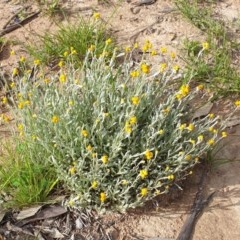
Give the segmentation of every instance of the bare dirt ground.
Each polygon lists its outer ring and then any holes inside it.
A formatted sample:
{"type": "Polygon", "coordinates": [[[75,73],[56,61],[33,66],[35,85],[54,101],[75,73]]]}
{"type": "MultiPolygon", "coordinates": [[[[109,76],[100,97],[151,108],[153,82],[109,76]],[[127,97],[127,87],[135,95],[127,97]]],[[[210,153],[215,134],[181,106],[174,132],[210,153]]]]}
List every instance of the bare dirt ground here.
{"type": "MultiPolygon", "coordinates": [[[[120,1],[108,0],[104,1],[90,0],[86,1],[80,0],[70,0],[64,2],[64,7],[67,11],[67,15],[70,21],[76,21],[79,15],[84,16],[91,16],[95,10],[100,12],[102,21],[106,21],[117,37],[119,42],[124,45],[129,45],[135,41],[142,42],[148,38],[158,49],[162,46],[166,46],[171,50],[178,52],[182,45],[183,40],[186,38],[203,41],[206,37],[203,32],[193,26],[191,22],[184,18],[178,10],[172,1],[158,0],[154,3],[150,5],[135,6],[132,1],[120,1]]],[[[224,143],[216,158],[227,159],[233,160],[225,164],[217,167],[211,170],[208,176],[208,180],[205,190],[206,195],[214,191],[217,191],[211,202],[202,215],[197,223],[193,239],[196,240],[225,240],[240,239],[240,162],[235,160],[240,160],[240,127],[236,126],[228,130],[230,135],[224,143]]],[[[152,202],[150,207],[142,208],[131,213],[125,214],[120,216],[116,214],[110,215],[107,217],[116,223],[107,229],[112,235],[113,239],[162,239],[166,238],[171,239],[176,239],[184,222],[189,214],[198,188],[199,178],[197,174],[193,174],[184,185],[184,191],[172,195],[170,199],[160,198],[152,202]]],[[[16,30],[6,35],[5,38],[18,43],[11,46],[6,46],[0,56],[0,70],[6,69],[10,69],[15,66],[18,57],[27,54],[20,43],[26,43],[35,39],[37,34],[47,31],[54,31],[56,27],[55,21],[42,13],[38,17],[23,27],[16,30]],[[17,56],[11,56],[9,53],[11,48],[17,52],[17,56]]],[[[224,0],[216,2],[215,9],[216,14],[224,20],[229,23],[240,21],[240,0],[224,0]]],[[[23,5],[22,1],[0,0],[0,30],[8,19],[23,5]]],[[[162,61],[157,55],[156,62],[162,61]]],[[[60,19],[56,17],[55,19],[58,23],[60,19]]]]}

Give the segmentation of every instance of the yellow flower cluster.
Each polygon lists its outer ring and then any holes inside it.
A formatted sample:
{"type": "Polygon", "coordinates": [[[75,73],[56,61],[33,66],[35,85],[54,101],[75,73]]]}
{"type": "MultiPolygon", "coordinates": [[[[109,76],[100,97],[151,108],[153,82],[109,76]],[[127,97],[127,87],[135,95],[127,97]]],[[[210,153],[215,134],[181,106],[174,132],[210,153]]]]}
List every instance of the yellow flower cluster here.
{"type": "Polygon", "coordinates": [[[100,201],[103,203],[106,201],[107,197],[105,192],[101,192],[100,195],[100,201]]]}
{"type": "Polygon", "coordinates": [[[24,125],[20,123],[17,125],[17,128],[20,136],[23,136],[24,134],[24,125]]]}
{"type": "Polygon", "coordinates": [[[130,76],[134,78],[134,77],[138,77],[140,74],[141,73],[137,70],[130,72],[130,76]]]}
{"type": "Polygon", "coordinates": [[[190,91],[190,88],[188,84],[185,84],[181,86],[179,91],[176,93],[175,97],[179,100],[180,100],[184,97],[188,95],[190,91]]]}
{"type": "Polygon", "coordinates": [[[153,157],[154,156],[153,152],[148,149],[147,149],[144,154],[147,160],[151,160],[153,157]]]}
{"type": "Polygon", "coordinates": [[[143,169],[139,171],[141,172],[139,174],[142,179],[146,178],[148,175],[148,170],[147,169],[143,169]]]}
{"type": "Polygon", "coordinates": [[[152,48],[152,44],[149,40],[145,40],[145,42],[142,48],[143,53],[144,52],[148,52],[147,51],[152,48]]]}
{"type": "Polygon", "coordinates": [[[144,73],[148,74],[150,71],[150,66],[148,64],[144,63],[142,63],[141,66],[141,71],[144,73]]]}
{"type": "Polygon", "coordinates": [[[161,63],[160,66],[160,71],[161,73],[164,72],[167,67],[167,63],[165,62],[163,63],[161,63]]]}
{"type": "Polygon", "coordinates": [[[105,165],[107,163],[109,159],[107,155],[103,155],[101,158],[102,161],[105,165]]]}
{"type": "Polygon", "coordinates": [[[13,67],[12,75],[15,76],[19,74],[19,69],[15,67],[14,69],[13,67]]]}
{"type": "Polygon", "coordinates": [[[125,127],[125,132],[130,133],[132,132],[132,126],[137,124],[137,117],[133,115],[134,116],[132,116],[126,121],[125,125],[124,129],[125,127]]]}
{"type": "Polygon", "coordinates": [[[40,60],[38,59],[34,59],[34,65],[38,66],[39,64],[40,66],[40,60]]]}
{"type": "Polygon", "coordinates": [[[240,100],[236,100],[235,103],[235,105],[239,107],[240,105],[240,100]]]}
{"type": "Polygon", "coordinates": [[[105,42],[106,45],[108,45],[112,43],[112,39],[110,38],[108,38],[105,42]]]}
{"type": "Polygon", "coordinates": [[[88,137],[89,134],[87,130],[83,129],[81,132],[81,133],[84,137],[88,137]]]}
{"type": "Polygon", "coordinates": [[[59,80],[61,83],[65,83],[67,81],[67,77],[66,74],[60,74],[59,79],[59,80]]]}
{"type": "Polygon", "coordinates": [[[7,104],[8,100],[6,96],[5,96],[1,98],[1,101],[3,104],[7,104]]]}
{"type": "Polygon", "coordinates": [[[1,118],[4,122],[8,122],[12,119],[6,114],[1,114],[1,118]]]}
{"type": "Polygon", "coordinates": [[[94,190],[95,189],[98,187],[98,183],[95,179],[91,184],[91,186],[94,190]]]}
{"type": "Polygon", "coordinates": [[[95,19],[99,19],[101,15],[100,14],[99,12],[95,12],[93,15],[93,16],[95,19]]]}
{"type": "Polygon", "coordinates": [[[60,119],[59,116],[55,115],[53,117],[52,115],[51,122],[55,124],[59,122],[60,119]]]}
{"type": "Polygon", "coordinates": [[[205,50],[209,49],[209,43],[207,42],[203,42],[202,45],[203,49],[205,50]]]}
{"type": "Polygon", "coordinates": [[[133,96],[131,99],[133,105],[138,105],[140,101],[140,100],[139,96],[133,96]]]}
{"type": "Polygon", "coordinates": [[[18,102],[18,107],[19,109],[23,109],[23,107],[28,106],[32,103],[28,100],[22,100],[18,102]]]}
{"type": "Polygon", "coordinates": [[[160,49],[160,52],[163,53],[167,53],[168,50],[166,46],[162,46],[160,49]]]}
{"type": "Polygon", "coordinates": [[[142,196],[146,196],[148,193],[148,189],[146,188],[142,188],[141,190],[141,194],[142,196]]]}

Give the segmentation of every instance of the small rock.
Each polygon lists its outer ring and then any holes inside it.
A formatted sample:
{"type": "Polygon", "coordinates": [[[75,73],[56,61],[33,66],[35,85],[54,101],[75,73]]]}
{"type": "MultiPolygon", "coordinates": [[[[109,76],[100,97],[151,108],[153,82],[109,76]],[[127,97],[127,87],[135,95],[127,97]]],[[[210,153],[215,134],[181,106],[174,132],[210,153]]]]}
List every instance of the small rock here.
{"type": "Polygon", "coordinates": [[[77,218],[75,222],[76,229],[80,230],[81,229],[83,228],[83,223],[80,218],[77,218]]]}
{"type": "Polygon", "coordinates": [[[140,12],[141,8],[142,7],[134,7],[130,9],[133,14],[138,14],[140,12]]]}

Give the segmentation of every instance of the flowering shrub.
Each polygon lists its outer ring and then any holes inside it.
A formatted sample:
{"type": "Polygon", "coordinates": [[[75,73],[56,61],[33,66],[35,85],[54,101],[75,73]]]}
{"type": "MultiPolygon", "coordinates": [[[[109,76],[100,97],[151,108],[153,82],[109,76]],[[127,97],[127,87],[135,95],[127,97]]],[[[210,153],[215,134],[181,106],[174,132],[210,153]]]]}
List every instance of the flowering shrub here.
{"type": "MultiPolygon", "coordinates": [[[[19,79],[17,106],[20,119],[18,126],[19,135],[26,139],[30,139],[29,144],[33,146],[37,145],[43,149],[42,161],[48,161],[54,165],[59,178],[72,192],[68,204],[72,206],[122,210],[138,206],[159,194],[165,194],[174,183],[190,174],[192,168],[207,151],[211,149],[216,142],[226,136],[226,132],[221,132],[222,126],[218,118],[212,114],[200,119],[192,119],[191,114],[193,110],[189,104],[193,97],[201,91],[202,86],[193,89],[186,83],[176,90],[171,81],[179,67],[161,63],[158,71],[154,72],[151,68],[147,51],[143,56],[143,61],[133,67],[126,58],[121,66],[116,66],[117,53],[113,52],[112,57],[106,61],[106,55],[109,39],[102,54],[96,55],[93,49],[89,49],[81,68],[75,69],[69,55],[69,60],[62,64],[59,72],[45,77],[41,72],[38,64],[39,72],[30,78],[27,73],[19,79]]],[[[144,47],[151,48],[148,41],[144,47]]],[[[162,48],[162,54],[166,54],[166,50],[162,48]]]]}

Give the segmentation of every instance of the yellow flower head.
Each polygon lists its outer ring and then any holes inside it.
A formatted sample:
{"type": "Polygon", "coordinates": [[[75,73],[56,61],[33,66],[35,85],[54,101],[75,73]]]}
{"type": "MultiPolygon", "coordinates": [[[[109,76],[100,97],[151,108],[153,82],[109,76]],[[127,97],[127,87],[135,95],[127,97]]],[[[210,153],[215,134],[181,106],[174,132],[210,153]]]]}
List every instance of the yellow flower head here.
{"type": "Polygon", "coordinates": [[[24,101],[20,101],[18,104],[18,108],[21,109],[23,108],[25,104],[24,101]]]}
{"type": "Polygon", "coordinates": [[[100,200],[102,203],[105,202],[107,197],[106,198],[106,193],[105,192],[101,192],[100,195],[100,200]]]}
{"type": "Polygon", "coordinates": [[[199,135],[198,138],[198,142],[202,142],[203,140],[203,135],[199,135]]]}
{"type": "Polygon", "coordinates": [[[14,88],[15,84],[14,82],[11,82],[10,85],[11,88],[14,88]]]}
{"type": "Polygon", "coordinates": [[[180,67],[178,64],[176,64],[173,66],[173,70],[177,71],[175,72],[179,71],[180,67]]]}
{"type": "Polygon", "coordinates": [[[81,133],[84,137],[88,137],[89,134],[87,130],[82,130],[81,133]]]}
{"type": "Polygon", "coordinates": [[[142,188],[141,190],[141,194],[142,196],[146,196],[148,193],[148,189],[146,188],[142,188]]]}
{"type": "Polygon", "coordinates": [[[59,121],[59,116],[55,115],[54,115],[51,120],[53,124],[54,123],[58,123],[59,121]]]}
{"type": "Polygon", "coordinates": [[[184,96],[188,95],[188,94],[190,90],[190,88],[188,84],[185,84],[181,86],[180,89],[180,93],[184,96]]]}
{"type": "Polygon", "coordinates": [[[210,127],[207,129],[211,132],[215,132],[215,128],[211,126],[212,127],[210,127]]]}
{"type": "Polygon", "coordinates": [[[134,78],[134,77],[138,77],[140,74],[141,73],[137,70],[130,72],[130,76],[134,78]]]}
{"type": "Polygon", "coordinates": [[[127,185],[128,183],[129,182],[125,179],[123,179],[122,182],[123,185],[127,185]]]}
{"type": "Polygon", "coordinates": [[[151,160],[153,157],[153,152],[151,152],[148,148],[145,152],[145,154],[144,154],[147,160],[151,160]]]}
{"type": "Polygon", "coordinates": [[[93,52],[95,48],[95,45],[92,45],[92,43],[88,49],[88,51],[93,52]]]}
{"type": "Polygon", "coordinates": [[[131,47],[130,46],[126,46],[125,48],[125,52],[130,52],[131,51],[131,47]]]}
{"type": "Polygon", "coordinates": [[[188,141],[194,145],[196,142],[195,140],[191,139],[188,141]]]}
{"type": "Polygon", "coordinates": [[[155,56],[157,53],[157,51],[156,50],[152,50],[150,54],[151,56],[155,56]]]}
{"type": "Polygon", "coordinates": [[[204,85],[203,84],[199,84],[196,88],[197,91],[203,90],[204,89],[204,85]]]}
{"type": "Polygon", "coordinates": [[[15,51],[13,49],[10,51],[10,55],[15,55],[15,51]]]}
{"type": "Polygon", "coordinates": [[[38,138],[36,135],[32,135],[31,137],[34,141],[35,140],[38,138]]]}
{"type": "Polygon", "coordinates": [[[133,96],[131,99],[133,105],[138,105],[140,101],[140,98],[137,96],[133,96]]]}
{"type": "Polygon", "coordinates": [[[93,148],[90,144],[85,148],[89,151],[91,151],[93,148]]]}
{"type": "Polygon", "coordinates": [[[160,66],[160,72],[164,72],[167,67],[167,63],[165,62],[163,63],[161,63],[160,66]]]}
{"type": "Polygon", "coordinates": [[[138,48],[139,46],[139,45],[136,41],[133,46],[134,48],[138,48]]]}
{"type": "Polygon", "coordinates": [[[158,132],[158,134],[162,135],[164,132],[163,128],[162,130],[161,128],[158,132]]]}
{"type": "Polygon", "coordinates": [[[67,79],[66,74],[61,74],[60,73],[59,80],[61,83],[65,83],[67,79]]]}
{"type": "Polygon", "coordinates": [[[3,104],[6,104],[7,102],[8,101],[6,96],[4,96],[4,98],[3,96],[1,100],[3,104]]]}
{"type": "Polygon", "coordinates": [[[214,116],[214,113],[211,113],[209,114],[208,115],[209,118],[214,118],[215,114],[214,116]]]}
{"type": "Polygon", "coordinates": [[[186,160],[188,161],[192,159],[192,156],[189,154],[185,156],[185,160],[186,160]]]}
{"type": "Polygon", "coordinates": [[[131,133],[132,131],[132,127],[127,123],[124,128],[126,133],[131,133]]]}
{"type": "Polygon", "coordinates": [[[27,59],[23,56],[20,57],[20,62],[25,62],[26,60],[27,59]]]}
{"type": "Polygon", "coordinates": [[[167,51],[167,47],[164,46],[160,48],[160,52],[162,53],[166,53],[167,51]]]}
{"type": "Polygon", "coordinates": [[[129,120],[129,124],[131,125],[135,125],[137,123],[137,119],[136,116],[131,116],[129,120]]]}
{"type": "Polygon", "coordinates": [[[195,126],[193,125],[195,124],[190,123],[187,128],[189,131],[193,131],[195,126]]]}
{"type": "Polygon", "coordinates": [[[240,106],[240,100],[236,100],[235,103],[236,106],[240,106]]]}
{"type": "Polygon", "coordinates": [[[171,52],[170,55],[170,56],[172,59],[176,58],[176,53],[175,52],[171,52]]]}
{"type": "Polygon", "coordinates": [[[21,131],[25,128],[24,127],[23,124],[19,123],[17,126],[18,130],[21,131]]]}
{"type": "Polygon", "coordinates": [[[75,47],[70,47],[71,54],[74,54],[72,55],[77,54],[77,51],[73,48],[75,47]]]}
{"type": "Polygon", "coordinates": [[[203,42],[202,45],[203,49],[205,50],[209,49],[209,43],[207,42],[203,42]]]}
{"type": "Polygon", "coordinates": [[[184,130],[186,128],[186,124],[184,124],[186,123],[182,124],[179,126],[179,130],[184,130]]]}
{"type": "Polygon", "coordinates": [[[139,174],[142,179],[146,178],[148,175],[148,170],[147,169],[143,169],[139,171],[141,172],[139,174]]]}
{"type": "Polygon", "coordinates": [[[108,38],[105,42],[106,45],[108,45],[112,43],[112,39],[110,38],[108,38]]]}
{"type": "Polygon", "coordinates": [[[66,51],[63,53],[64,57],[66,57],[70,54],[68,53],[70,52],[66,51]]]}
{"type": "Polygon", "coordinates": [[[108,157],[107,155],[103,155],[101,158],[102,161],[105,165],[107,163],[109,158],[108,157]]]}
{"type": "Polygon", "coordinates": [[[227,137],[227,133],[228,132],[224,131],[221,133],[223,138],[227,137]]]}
{"type": "Polygon", "coordinates": [[[171,109],[169,108],[171,107],[167,107],[163,109],[162,112],[165,113],[169,113],[171,109]]]}
{"type": "Polygon", "coordinates": [[[150,66],[145,63],[142,63],[141,66],[141,71],[144,73],[148,74],[150,71],[150,66]]]}
{"type": "Polygon", "coordinates": [[[69,100],[68,104],[69,106],[73,106],[74,105],[74,101],[73,100],[69,100]]]}
{"type": "Polygon", "coordinates": [[[145,52],[152,48],[152,43],[148,40],[146,40],[142,48],[142,51],[145,52]]]}
{"type": "Polygon", "coordinates": [[[71,175],[75,174],[76,171],[76,167],[75,166],[71,166],[69,169],[69,171],[71,175]]]}
{"type": "Polygon", "coordinates": [[[64,65],[64,61],[62,60],[61,59],[58,63],[59,68],[60,67],[63,67],[64,65]]]}
{"type": "Polygon", "coordinates": [[[19,74],[19,72],[18,68],[13,68],[12,75],[15,76],[19,74]]]}
{"type": "Polygon", "coordinates": [[[172,174],[170,175],[168,175],[168,180],[173,180],[174,179],[174,175],[172,174]]]}
{"type": "Polygon", "coordinates": [[[209,139],[208,142],[209,145],[213,145],[215,142],[215,140],[213,139],[209,139]]]}
{"type": "Polygon", "coordinates": [[[36,66],[40,64],[40,60],[38,59],[34,59],[34,65],[36,65],[36,66]]]}
{"type": "Polygon", "coordinates": [[[101,15],[100,14],[99,12],[95,12],[93,15],[93,16],[95,19],[99,19],[101,15]]]}
{"type": "Polygon", "coordinates": [[[94,189],[96,189],[98,185],[98,182],[94,180],[91,184],[91,187],[94,189]]]}
{"type": "Polygon", "coordinates": [[[9,122],[10,121],[10,117],[9,116],[5,114],[1,114],[1,117],[4,122],[9,122]]]}

